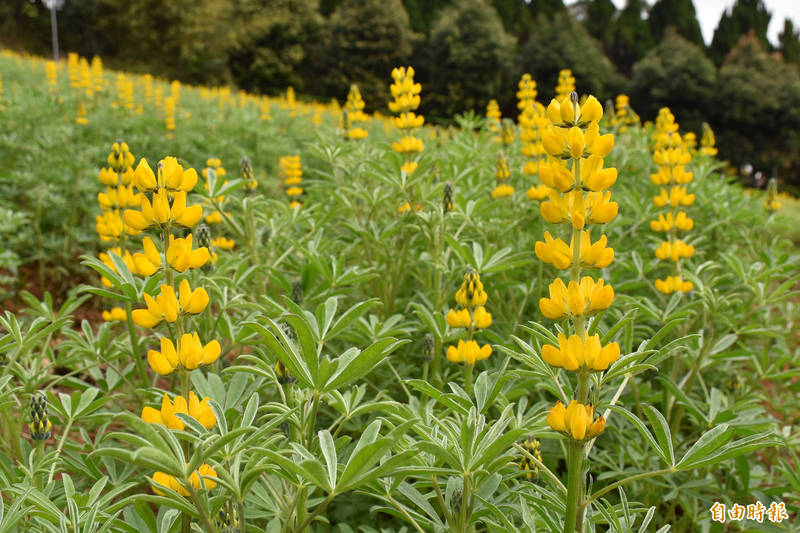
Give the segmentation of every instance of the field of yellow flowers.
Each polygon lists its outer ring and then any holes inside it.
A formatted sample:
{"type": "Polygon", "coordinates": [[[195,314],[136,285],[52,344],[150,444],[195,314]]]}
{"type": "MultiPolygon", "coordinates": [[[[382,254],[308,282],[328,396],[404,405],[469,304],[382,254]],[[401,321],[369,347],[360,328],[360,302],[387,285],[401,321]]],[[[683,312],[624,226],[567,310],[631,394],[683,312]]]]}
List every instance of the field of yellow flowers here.
{"type": "Polygon", "coordinates": [[[749,194],[722,174],[711,129],[685,133],[668,109],[640,119],[623,95],[608,104],[580,92],[580,84],[567,69],[555,80],[520,79],[517,116],[503,117],[495,101],[487,102],[486,116],[468,113],[451,118],[452,127],[432,126],[417,111],[426,94],[409,66],[387,73],[387,114],[368,114],[355,84],[343,104],[304,101],[290,88],[278,99],[223,88],[191,87],[142,75],[104,70],[101,60],[73,56],[61,64],[2,51],[0,58],[0,299],[0,448],[0,532],[499,532],[800,531],[798,316],[800,270],[793,202],[771,186],[767,195],[749,194]],[[557,86],[553,102],[537,101],[537,82],[557,86]]]}

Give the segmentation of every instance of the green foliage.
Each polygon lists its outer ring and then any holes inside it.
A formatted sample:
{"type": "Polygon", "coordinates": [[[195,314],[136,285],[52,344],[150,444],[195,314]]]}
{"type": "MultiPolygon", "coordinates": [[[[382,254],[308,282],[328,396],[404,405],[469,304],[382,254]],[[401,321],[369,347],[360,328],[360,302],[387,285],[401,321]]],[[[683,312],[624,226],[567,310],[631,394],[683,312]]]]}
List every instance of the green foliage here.
{"type": "Polygon", "coordinates": [[[651,31],[656,41],[661,41],[667,28],[672,25],[680,35],[697,47],[705,48],[705,44],[692,0],[658,0],[650,9],[648,19],[651,31]]]}
{"type": "Polygon", "coordinates": [[[642,0],[627,0],[626,5],[621,11],[616,21],[613,41],[613,45],[611,57],[615,65],[624,73],[630,73],[635,63],[644,57],[656,43],[647,22],[643,19],[647,4],[642,0]]]}
{"type": "Polygon", "coordinates": [[[769,50],[771,46],[767,38],[767,31],[771,17],[764,4],[763,0],[737,0],[733,6],[723,12],[709,47],[709,54],[717,64],[721,64],[726,55],[738,42],[742,36],[752,31],[760,42],[762,47],[769,50]]]}
{"type": "Polygon", "coordinates": [[[644,117],[655,117],[660,107],[668,106],[683,128],[699,132],[703,121],[707,120],[705,112],[714,101],[721,101],[716,97],[712,97],[716,76],[714,65],[704,56],[702,50],[689,42],[672,30],[668,30],[660,44],[635,66],[628,90],[634,109],[644,117]]]}
{"type": "MultiPolygon", "coordinates": [[[[182,529],[222,533],[216,519],[236,516],[244,531],[561,531],[567,491],[561,459],[569,441],[548,428],[546,411],[573,388],[576,376],[548,365],[540,354],[566,328],[543,317],[537,304],[558,272],[537,260],[532,249],[546,229],[537,205],[526,199],[519,138],[506,149],[516,194],[495,202],[490,196],[499,144],[475,113],[457,117],[459,127],[418,130],[426,145],[411,176],[399,170],[404,159],[390,149],[400,132],[366,120],[367,140],[342,140],[339,114],[317,106],[267,99],[271,120],[260,120],[260,106],[246,100],[225,103],[199,89],[183,88],[174,138],[166,138],[162,119],[150,104],[142,115],[111,105],[113,90],[89,101],[89,126],[78,128],[73,121],[77,98],[62,75],[57,95],[46,91],[41,62],[2,54],[4,122],[12,127],[0,135],[0,167],[13,223],[0,224],[1,236],[27,264],[39,258],[71,263],[86,284],[57,298],[18,293],[16,313],[4,309],[0,322],[0,532],[176,532],[182,529]],[[214,211],[210,196],[226,195],[226,218],[212,231],[236,237],[236,249],[219,251],[215,268],[181,274],[209,292],[209,308],[190,320],[199,337],[222,344],[220,360],[188,375],[186,386],[208,400],[217,422],[210,430],[181,413],[181,431],[143,422],[139,414],[179,388],[182,375],[140,375],[137,367],[172,326],[163,323],[152,330],[94,319],[86,307],[136,301],[156,291],[163,278],[134,276],[119,256],[110,256],[116,272],[92,257],[99,248],[92,229],[97,168],[104,163],[112,127],[152,164],[170,152],[198,170],[209,155],[220,156],[228,168],[227,183],[216,175],[190,193],[190,201],[214,211]],[[437,373],[430,362],[460,337],[445,319],[466,268],[479,269],[493,323],[479,334],[494,352],[476,366],[472,394],[462,386],[462,367],[445,361],[437,373]],[[303,158],[303,207],[291,210],[276,178],[276,159],[295,152],[303,158]],[[25,430],[27,401],[33,391],[46,392],[54,439],[36,445],[25,430]],[[185,486],[200,463],[215,468],[217,487],[183,495],[152,481],[156,470],[173,476],[185,486]],[[35,225],[46,218],[52,242],[35,253],[8,236],[35,225]],[[532,434],[542,444],[537,476],[519,466],[526,449],[517,443],[532,434]],[[246,194],[234,168],[243,152],[251,156],[258,188],[246,194]],[[453,184],[455,210],[445,214],[440,207],[445,183],[453,184]],[[109,279],[111,287],[100,285],[96,271],[109,279]],[[421,208],[399,212],[402,201],[421,208]],[[37,215],[36,194],[44,201],[37,215]]],[[[592,403],[607,423],[584,464],[591,483],[586,500],[587,531],[713,531],[709,510],[713,502],[785,501],[794,514],[800,497],[797,463],[798,368],[796,342],[800,256],[785,236],[798,234],[789,207],[772,216],[762,209],[763,199],[727,182],[715,160],[699,155],[690,161],[694,256],[680,265],[695,287],[689,294],[664,296],[651,285],[666,269],[652,255],[659,239],[647,226],[656,213],[648,130],[633,125],[615,137],[615,147],[604,163],[620,170],[611,194],[620,215],[601,228],[615,252],[615,263],[598,273],[616,290],[614,306],[587,321],[588,332],[619,343],[623,355],[604,372],[591,376],[592,403]]],[[[719,98],[739,101],[750,69],[790,79],[787,67],[746,41],[722,70],[735,92],[719,98]]],[[[777,108],[795,89],[758,80],[751,96],[778,89],[777,108]]],[[[777,117],[765,104],[756,108],[770,122],[777,117]]],[[[675,41],[679,53],[691,52],[688,42],[675,41]]]]}
{"type": "Polygon", "coordinates": [[[382,108],[390,98],[386,81],[394,67],[406,64],[411,54],[413,34],[409,25],[409,18],[400,0],[344,0],[332,14],[323,34],[319,45],[314,52],[314,67],[317,77],[314,87],[318,93],[331,94],[344,100],[351,84],[357,84],[369,109],[382,108]]]}
{"type": "Polygon", "coordinates": [[[451,0],[401,0],[408,14],[410,27],[414,32],[418,32],[424,34],[428,33],[440,10],[449,4],[451,0]]]}
{"type": "Polygon", "coordinates": [[[755,37],[745,35],[728,55],[720,70],[715,92],[719,105],[714,108],[714,118],[724,156],[736,164],[748,162],[770,174],[776,170],[783,176],[791,177],[795,182],[800,171],[800,134],[800,73],[795,65],[787,64],[765,52],[755,37]]]}
{"type": "Polygon", "coordinates": [[[264,92],[291,85],[301,90],[305,89],[304,67],[308,61],[311,47],[319,38],[322,20],[317,10],[317,0],[248,0],[233,4],[236,10],[230,23],[232,27],[229,31],[223,26],[220,30],[234,32],[228,61],[231,73],[237,84],[259,92],[264,92]]]}
{"type": "Polygon", "coordinates": [[[567,14],[557,14],[549,24],[542,16],[538,20],[539,28],[521,48],[518,63],[521,71],[515,78],[528,71],[536,81],[539,94],[538,101],[548,102],[553,95],[559,70],[570,67],[576,79],[577,91],[582,94],[595,94],[600,98],[616,94],[622,84],[622,79],[613,66],[603,53],[599,43],[593,39],[582,25],[567,14]]]}
{"type": "Polygon", "coordinates": [[[503,28],[509,33],[517,38],[519,42],[524,42],[528,37],[533,28],[534,17],[531,13],[528,3],[523,0],[492,0],[491,4],[496,11],[502,22],[503,28]]]}
{"type": "Polygon", "coordinates": [[[780,51],[785,61],[789,63],[793,63],[800,66],[800,32],[794,29],[794,26],[791,20],[787,18],[784,21],[784,27],[782,31],[779,35],[780,51]]]}
{"type": "Polygon", "coordinates": [[[589,32],[593,37],[601,42],[606,50],[610,50],[612,46],[615,32],[615,20],[617,13],[616,5],[610,0],[591,0],[586,3],[586,8],[584,24],[589,32]]]}
{"type": "Polygon", "coordinates": [[[510,86],[508,75],[513,59],[514,38],[506,33],[498,16],[492,7],[479,0],[456,0],[453,5],[442,10],[431,30],[431,34],[425,46],[426,53],[419,67],[420,74],[419,78],[425,89],[430,91],[423,100],[425,112],[440,116],[448,116],[467,109],[482,110],[490,99],[502,93],[504,88],[510,86]]]}

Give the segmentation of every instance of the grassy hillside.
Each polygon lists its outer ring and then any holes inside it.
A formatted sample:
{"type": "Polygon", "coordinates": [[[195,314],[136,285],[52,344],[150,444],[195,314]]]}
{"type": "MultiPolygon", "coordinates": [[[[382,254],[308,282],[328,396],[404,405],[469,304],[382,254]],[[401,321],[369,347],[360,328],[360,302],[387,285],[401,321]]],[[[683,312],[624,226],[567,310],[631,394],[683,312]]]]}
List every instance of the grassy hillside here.
{"type": "MultiPolygon", "coordinates": [[[[612,110],[570,128],[551,123],[558,114],[536,111],[538,130],[470,115],[454,117],[459,127],[408,127],[403,133],[386,117],[362,117],[351,107],[347,132],[363,126],[368,137],[346,139],[339,105],[260,97],[217,88],[193,88],[87,66],[59,64],[50,83],[45,60],[0,54],[0,106],[0,286],[9,309],[0,316],[0,488],[1,531],[213,531],[535,531],[573,529],[569,520],[586,521],[586,531],[723,531],[710,508],[761,503],[773,512],[761,521],[727,519],[724,530],[775,531],[798,525],[798,339],[796,326],[800,256],[796,252],[797,204],[784,196],[776,213],[765,209],[765,195],[744,190],[721,174],[722,163],[668,136],[664,142],[689,157],[687,191],[694,199],[672,209],[654,204],[662,186],[653,184],[655,125],[623,124],[612,110]],[[97,238],[98,193],[110,193],[98,179],[113,142],[122,139],[131,149],[133,186],[126,210],[141,213],[150,228],[108,241],[97,238]],[[590,136],[594,127],[615,138],[600,166],[617,169],[617,182],[596,187],[590,174],[554,193],[539,188],[556,156],[526,175],[526,142],[543,154],[561,133],[567,134],[564,159],[570,181],[606,150],[590,136]],[[553,318],[547,307],[555,278],[577,281],[583,275],[613,287],[613,300],[581,310],[565,299],[566,318],[553,318]],[[677,262],[659,260],[666,234],[652,230],[650,220],[683,210],[694,222],[679,238],[694,251],[677,262]],[[566,242],[591,227],[591,245],[605,237],[612,253],[573,246],[565,256],[547,255],[545,232],[566,242]],[[591,338],[620,349],[605,368],[565,340],[591,338]],[[592,410],[559,418],[556,403],[575,399],[592,410]],[[669,295],[656,288],[670,274],[692,286],[669,295]],[[422,152],[399,153],[392,146],[408,135],[423,142],[422,152]],[[192,233],[195,255],[169,244],[192,233]],[[158,178],[158,161],[164,160],[164,178],[146,187],[148,165],[158,178]],[[478,357],[458,349],[459,341],[477,341],[478,357]],[[166,201],[167,216],[139,207],[166,201]],[[175,210],[184,197],[203,212],[175,210]],[[215,157],[226,171],[204,168],[215,157]],[[567,223],[553,224],[555,208],[567,223]],[[580,360],[573,372],[566,353],[580,360]],[[209,401],[191,403],[189,392],[209,401]],[[451,310],[467,312],[464,324],[451,310]],[[246,155],[253,174],[241,169],[246,155]]],[[[133,230],[139,219],[122,209],[115,215],[133,230]]],[[[587,101],[577,107],[587,117],[601,112],[587,101]]]]}

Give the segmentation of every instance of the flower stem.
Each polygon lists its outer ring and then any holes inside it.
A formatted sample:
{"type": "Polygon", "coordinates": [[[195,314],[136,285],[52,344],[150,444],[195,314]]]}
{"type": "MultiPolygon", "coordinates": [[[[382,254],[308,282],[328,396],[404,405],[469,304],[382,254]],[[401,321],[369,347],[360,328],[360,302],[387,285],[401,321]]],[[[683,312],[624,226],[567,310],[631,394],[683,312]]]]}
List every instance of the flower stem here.
{"type": "Polygon", "coordinates": [[[473,374],[473,364],[464,363],[464,389],[468,396],[472,396],[473,374]]]}
{"type": "Polygon", "coordinates": [[[127,327],[133,356],[140,379],[143,387],[147,389],[148,383],[148,377],[136,335],[134,325],[132,318],[132,307],[130,301],[126,301],[125,306],[127,327]]]}
{"type": "Polygon", "coordinates": [[[575,531],[582,531],[583,527],[583,521],[582,519],[583,509],[579,509],[579,503],[582,499],[583,487],[583,465],[584,443],[570,440],[567,457],[568,478],[567,487],[567,497],[564,527],[564,533],[572,533],[575,531]]]}

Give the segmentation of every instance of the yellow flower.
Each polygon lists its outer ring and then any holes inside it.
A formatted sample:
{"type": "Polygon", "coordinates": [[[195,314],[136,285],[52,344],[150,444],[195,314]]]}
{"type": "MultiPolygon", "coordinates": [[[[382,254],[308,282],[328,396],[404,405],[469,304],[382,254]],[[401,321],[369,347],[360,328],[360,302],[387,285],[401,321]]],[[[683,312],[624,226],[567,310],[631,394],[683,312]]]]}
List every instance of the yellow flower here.
{"type": "Polygon", "coordinates": [[[131,315],[134,322],[142,327],[151,328],[163,320],[170,322],[175,322],[180,314],[188,315],[201,313],[208,305],[209,297],[204,288],[198,288],[192,291],[188,281],[184,279],[179,286],[179,293],[177,297],[173,287],[167,284],[162,284],[160,293],[155,299],[145,292],[144,297],[147,308],[134,310],[131,315]]]}
{"type": "Polygon", "coordinates": [[[690,258],[695,252],[694,246],[688,245],[682,240],[679,239],[674,241],[668,241],[662,242],[660,246],[655,251],[656,257],[661,260],[670,260],[675,262],[682,258],[690,258]]]}
{"type": "Polygon", "coordinates": [[[678,276],[668,276],[665,280],[657,279],[654,284],[656,289],[660,292],[666,294],[671,294],[678,291],[686,293],[692,290],[693,286],[692,282],[688,281],[684,281],[678,276]]]}
{"type": "Polygon", "coordinates": [[[148,362],[153,370],[160,375],[168,375],[180,366],[189,370],[195,369],[202,365],[210,364],[216,361],[220,354],[221,346],[215,339],[203,346],[197,333],[190,334],[186,333],[179,340],[176,347],[168,337],[161,337],[161,351],[148,350],[148,362]]]}
{"type": "Polygon", "coordinates": [[[405,112],[397,116],[392,118],[393,124],[399,129],[408,129],[412,128],[421,127],[424,123],[424,116],[418,116],[413,112],[405,112]]]}
{"type": "Polygon", "coordinates": [[[213,428],[216,423],[216,418],[209,404],[210,397],[205,397],[202,401],[192,392],[190,392],[188,404],[183,396],[177,396],[173,404],[165,392],[162,402],[161,410],[159,411],[150,407],[144,407],[142,412],[141,417],[145,422],[160,424],[165,426],[170,429],[183,430],[185,426],[182,420],[175,415],[179,413],[187,414],[199,422],[207,429],[213,428]]]}
{"type": "Polygon", "coordinates": [[[186,206],[186,191],[175,192],[171,204],[167,190],[161,187],[153,195],[152,204],[144,194],[141,199],[141,211],[126,209],[124,213],[124,220],[127,225],[138,231],[142,231],[152,226],[161,228],[176,225],[191,227],[198,223],[202,217],[202,205],[186,206]]]}
{"type": "Polygon", "coordinates": [[[650,175],[652,183],[656,185],[666,185],[671,183],[682,184],[686,184],[692,181],[694,173],[686,171],[684,165],[676,165],[672,166],[661,166],[656,173],[650,175]]]}
{"type": "Polygon", "coordinates": [[[470,314],[468,310],[463,308],[457,311],[451,309],[446,316],[446,321],[449,326],[453,328],[468,328],[471,324],[472,320],[470,314]]]}
{"type": "Polygon", "coordinates": [[[211,244],[216,248],[223,250],[231,250],[235,246],[235,242],[233,239],[229,239],[224,237],[219,237],[212,240],[211,244]]]}
{"type": "Polygon", "coordinates": [[[501,184],[496,186],[496,187],[491,193],[492,199],[497,199],[510,196],[514,194],[514,189],[512,186],[505,184],[501,184]]]}
{"type": "Polygon", "coordinates": [[[199,268],[206,264],[209,260],[210,256],[208,248],[204,247],[192,250],[192,235],[190,234],[184,238],[176,238],[170,234],[170,242],[166,252],[166,259],[168,264],[174,269],[179,272],[183,272],[191,268],[199,268]]]}
{"type": "Polygon", "coordinates": [[[580,282],[570,281],[568,286],[559,278],[549,285],[549,298],[541,298],[539,303],[542,314],[548,318],[556,320],[568,317],[573,318],[579,316],[589,316],[609,307],[614,300],[614,292],[612,286],[604,284],[602,277],[596,281],[586,275],[580,282]]]}
{"type": "Polygon", "coordinates": [[[484,305],[488,299],[488,295],[483,289],[483,284],[480,279],[480,275],[475,270],[469,270],[464,276],[464,280],[460,288],[456,293],[455,297],[457,302],[461,307],[470,308],[484,305]]]}
{"type": "Polygon", "coordinates": [[[576,116],[575,111],[575,106],[570,98],[559,101],[560,100],[553,99],[547,108],[547,113],[548,117],[553,124],[562,127],[569,127],[573,126],[584,127],[591,122],[596,122],[602,119],[603,113],[602,104],[593,96],[589,96],[585,101],[583,105],[578,106],[578,112],[576,116]]]}
{"type": "MultiPolygon", "coordinates": [[[[218,484],[209,478],[216,478],[218,477],[214,469],[209,464],[202,464],[199,469],[191,474],[190,479],[190,483],[195,490],[199,490],[204,487],[208,490],[215,488],[218,484]]],[[[152,479],[156,483],[172,490],[183,496],[187,497],[191,495],[188,490],[184,488],[178,480],[172,476],[162,472],[155,472],[152,479]]],[[[153,487],[154,492],[159,495],[166,495],[162,491],[155,487],[153,487]]]]}
{"type": "Polygon", "coordinates": [[[600,415],[595,421],[593,406],[580,404],[576,400],[572,400],[568,408],[565,408],[561,402],[557,402],[555,406],[550,410],[546,418],[547,424],[554,430],[562,433],[575,440],[581,441],[594,438],[602,432],[605,426],[605,419],[600,415]]]}
{"type": "MultiPolygon", "coordinates": [[[[539,241],[535,244],[535,252],[538,258],[544,262],[551,264],[562,270],[569,269],[572,263],[574,244],[567,245],[562,239],[553,239],[550,233],[545,231],[545,242],[539,241]]],[[[607,238],[604,234],[596,243],[591,243],[589,231],[582,231],[580,236],[581,240],[580,261],[581,266],[587,268],[604,268],[612,262],[614,257],[614,249],[606,247],[607,238]]]]}
{"type": "Polygon", "coordinates": [[[102,317],[104,321],[127,321],[127,316],[126,311],[120,307],[115,307],[110,310],[104,310],[102,313],[102,317]]]}
{"type": "Polygon", "coordinates": [[[490,345],[479,346],[476,341],[470,340],[466,342],[459,340],[457,347],[452,345],[448,347],[446,354],[448,360],[455,363],[463,363],[473,365],[478,361],[486,359],[491,355],[492,349],[490,345]]]}
{"type": "Polygon", "coordinates": [[[685,186],[674,186],[670,188],[669,192],[664,188],[660,188],[660,194],[652,199],[654,203],[657,207],[663,207],[668,204],[673,207],[682,206],[689,206],[695,201],[695,194],[688,194],[685,186]]]}
{"type": "Polygon", "coordinates": [[[650,226],[653,231],[664,232],[670,231],[674,227],[683,231],[688,231],[692,229],[694,224],[693,220],[686,215],[686,213],[681,211],[675,217],[671,212],[664,214],[659,214],[658,220],[654,220],[650,221],[650,226]]]}
{"type": "Polygon", "coordinates": [[[558,336],[559,344],[558,348],[548,344],[543,346],[541,355],[544,361],[551,365],[573,371],[578,370],[581,366],[593,371],[599,371],[606,370],[610,364],[618,359],[620,355],[619,345],[614,341],[602,348],[599,335],[587,336],[585,340],[578,335],[571,335],[568,339],[562,332],[558,336]]]}
{"type": "Polygon", "coordinates": [[[526,190],[526,195],[528,199],[535,201],[539,201],[543,199],[548,196],[550,191],[553,190],[547,185],[542,184],[538,185],[533,185],[526,190]]]}
{"type": "Polygon", "coordinates": [[[491,314],[487,312],[484,306],[479,306],[475,308],[472,317],[472,323],[474,324],[475,328],[482,329],[488,328],[492,322],[492,318],[491,314]]]}
{"type": "MultiPolygon", "coordinates": [[[[409,202],[405,202],[400,206],[398,208],[398,213],[402,214],[410,211],[411,209],[409,202]]],[[[422,210],[422,206],[418,204],[414,203],[414,210],[417,212],[422,210]]]]}
{"type": "Polygon", "coordinates": [[[406,173],[408,175],[412,175],[418,167],[418,163],[414,161],[406,161],[401,167],[401,171],[406,173]]]}
{"type": "Polygon", "coordinates": [[[95,228],[101,240],[106,241],[117,240],[122,233],[123,229],[123,223],[118,211],[107,211],[101,215],[97,215],[95,218],[96,223],[95,228]]]}
{"type": "Polygon", "coordinates": [[[411,153],[420,152],[423,150],[424,144],[422,140],[412,136],[405,136],[398,142],[393,142],[392,145],[393,150],[398,153],[411,153]]]}
{"type": "Polygon", "coordinates": [[[151,238],[146,236],[143,240],[143,245],[144,253],[137,253],[133,255],[133,260],[135,267],[135,271],[142,276],[152,276],[161,266],[161,256],[151,238]]]}
{"type": "Polygon", "coordinates": [[[209,224],[212,224],[221,223],[223,219],[223,217],[220,211],[214,211],[214,212],[210,214],[205,217],[205,222],[209,224]]]}
{"type": "Polygon", "coordinates": [[[360,127],[355,127],[357,128],[352,128],[347,131],[347,136],[349,139],[358,140],[366,138],[368,135],[368,131],[360,127]]]}
{"type": "Polygon", "coordinates": [[[661,150],[655,152],[654,157],[654,163],[659,166],[668,166],[687,165],[691,160],[691,155],[680,147],[675,148],[669,148],[661,150]]]}

